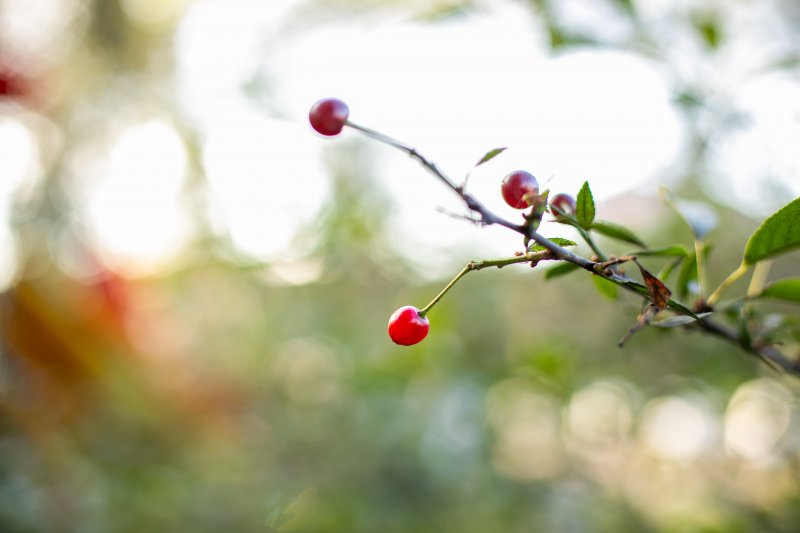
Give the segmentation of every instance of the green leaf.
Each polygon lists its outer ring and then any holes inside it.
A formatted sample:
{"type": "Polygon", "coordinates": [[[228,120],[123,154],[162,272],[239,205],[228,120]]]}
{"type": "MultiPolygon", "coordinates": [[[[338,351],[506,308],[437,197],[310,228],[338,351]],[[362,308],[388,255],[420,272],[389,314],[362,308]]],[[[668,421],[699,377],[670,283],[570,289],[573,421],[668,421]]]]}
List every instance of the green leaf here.
{"type": "Polygon", "coordinates": [[[599,233],[611,238],[640,246],[646,246],[632,231],[618,224],[606,221],[598,221],[593,222],[591,225],[591,229],[599,233]]]}
{"type": "Polygon", "coordinates": [[[551,49],[554,51],[564,49],[569,47],[584,46],[591,46],[599,44],[597,40],[586,35],[569,31],[552,23],[548,27],[551,49]]]}
{"type": "Polygon", "coordinates": [[[441,23],[456,17],[463,15],[469,11],[469,5],[466,3],[455,3],[441,2],[443,3],[432,2],[426,11],[420,13],[412,18],[413,20],[428,24],[437,23],[441,23]]]}
{"type": "Polygon", "coordinates": [[[696,31],[705,42],[708,47],[713,50],[719,47],[724,37],[719,17],[711,13],[707,13],[693,17],[692,22],[696,31]]]}
{"type": "Polygon", "coordinates": [[[800,278],[790,278],[786,279],[782,279],[768,285],[758,296],[761,298],[769,298],[782,300],[796,303],[800,303],[800,278]]]}
{"type": "Polygon", "coordinates": [[[600,294],[608,298],[613,300],[617,299],[618,295],[618,288],[615,283],[610,281],[603,277],[597,275],[593,275],[592,278],[596,288],[600,294]]]}
{"type": "Polygon", "coordinates": [[[562,276],[571,273],[581,268],[576,265],[568,262],[563,262],[551,268],[548,268],[545,272],[545,279],[547,280],[562,276]]]}
{"type": "MultiPolygon", "coordinates": [[[[561,247],[577,246],[575,242],[568,239],[557,237],[553,237],[548,240],[561,247]]],[[[543,251],[547,248],[533,242],[529,248],[529,252],[536,252],[543,251]]]]}
{"type": "Polygon", "coordinates": [[[595,205],[591,191],[587,180],[583,185],[578,194],[576,201],[576,218],[582,228],[586,230],[590,230],[595,217],[595,205]]]}
{"type": "Polygon", "coordinates": [[[581,227],[578,221],[575,216],[567,213],[561,215],[552,222],[560,223],[578,228],[581,227]]]}
{"type": "Polygon", "coordinates": [[[697,258],[695,254],[691,254],[688,260],[684,261],[679,271],[677,283],[677,291],[680,298],[685,298],[689,292],[689,287],[691,283],[697,280],[697,258]]]}
{"type": "Polygon", "coordinates": [[[709,316],[714,313],[706,312],[708,313],[701,313],[695,316],[682,315],[671,317],[667,319],[650,323],[654,326],[664,328],[671,328],[688,325],[693,323],[700,319],[709,316]]]}
{"type": "Polygon", "coordinates": [[[759,261],[790,251],[800,246],[800,198],[797,198],[766,219],[761,225],[751,236],[746,244],[743,262],[747,265],[752,265],[759,261]]]}
{"type": "Polygon", "coordinates": [[[507,149],[505,146],[501,148],[496,148],[489,151],[476,163],[475,168],[489,161],[497,156],[507,149]]]}
{"type": "Polygon", "coordinates": [[[678,245],[655,249],[639,250],[625,255],[632,255],[640,257],[654,256],[661,257],[672,257],[689,258],[689,252],[685,247],[678,245]]]}
{"type": "Polygon", "coordinates": [[[800,55],[793,53],[789,53],[789,54],[773,62],[772,62],[757,70],[758,73],[767,72],[774,70],[797,70],[800,66],[800,55]]]}
{"type": "Polygon", "coordinates": [[[678,257],[666,265],[662,269],[658,274],[659,279],[666,281],[670,276],[674,270],[674,269],[678,267],[685,258],[683,257],[678,257]]]}
{"type": "Polygon", "coordinates": [[[673,102],[684,110],[693,112],[696,111],[704,106],[704,97],[698,92],[691,89],[679,92],[673,99],[673,102]]]}
{"type": "MultiPolygon", "coordinates": [[[[697,257],[695,252],[692,252],[687,259],[683,263],[679,271],[677,283],[677,291],[680,298],[686,297],[690,292],[690,284],[698,282],[697,265],[697,257]]],[[[704,242],[701,247],[701,252],[706,259],[713,248],[708,242],[704,242]]]]}
{"type": "Polygon", "coordinates": [[[616,4],[629,15],[634,16],[636,15],[636,9],[633,3],[633,0],[615,0],[616,4]]]}
{"type": "Polygon", "coordinates": [[[697,315],[693,311],[682,304],[678,302],[673,299],[670,299],[667,306],[668,308],[682,313],[689,316],[696,317],[697,315]]]}

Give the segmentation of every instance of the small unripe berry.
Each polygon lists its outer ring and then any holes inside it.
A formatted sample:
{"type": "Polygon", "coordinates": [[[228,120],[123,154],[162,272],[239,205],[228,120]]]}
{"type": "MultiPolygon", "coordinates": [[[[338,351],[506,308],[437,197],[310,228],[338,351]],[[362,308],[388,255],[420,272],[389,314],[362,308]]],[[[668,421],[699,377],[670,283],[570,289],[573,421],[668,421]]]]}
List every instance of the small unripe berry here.
{"type": "Polygon", "coordinates": [[[531,174],[525,171],[518,170],[510,173],[504,177],[501,186],[502,195],[507,204],[516,209],[524,209],[532,205],[539,191],[539,184],[535,177],[531,174]]]}
{"type": "Polygon", "coordinates": [[[550,201],[550,213],[557,218],[564,214],[574,215],[576,208],[576,202],[574,198],[567,194],[561,193],[554,196],[550,201]],[[557,209],[553,209],[554,205],[557,209]],[[560,208],[560,211],[556,210],[560,208]]]}
{"type": "Polygon", "coordinates": [[[309,120],[314,130],[323,135],[328,136],[335,136],[341,132],[349,115],[349,107],[342,101],[335,98],[326,98],[318,101],[312,106],[309,112],[309,120]]]}
{"type": "Polygon", "coordinates": [[[390,337],[396,344],[408,346],[416,344],[423,340],[427,335],[429,330],[429,322],[426,317],[420,316],[419,311],[416,307],[410,306],[405,306],[398,309],[391,315],[388,325],[388,332],[390,337]]]}

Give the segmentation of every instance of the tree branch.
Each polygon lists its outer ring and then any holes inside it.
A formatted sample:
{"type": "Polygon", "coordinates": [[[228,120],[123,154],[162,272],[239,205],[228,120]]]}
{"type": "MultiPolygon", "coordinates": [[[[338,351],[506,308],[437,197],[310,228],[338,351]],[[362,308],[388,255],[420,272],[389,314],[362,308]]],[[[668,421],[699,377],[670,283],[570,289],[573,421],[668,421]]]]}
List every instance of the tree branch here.
{"type": "MultiPolygon", "coordinates": [[[[516,224],[494,213],[473,196],[443,173],[435,164],[414,148],[408,145],[374,130],[354,123],[348,120],[346,125],[360,131],[368,136],[402,151],[421,164],[447,187],[462,198],[468,208],[479,216],[478,222],[485,225],[500,225],[518,233],[544,247],[548,253],[539,259],[557,259],[574,264],[585,270],[609,280],[629,291],[649,299],[649,291],[645,285],[610,267],[607,263],[595,262],[573,253],[541,235],[529,224],[516,224]]],[[[689,316],[697,319],[692,324],[704,332],[735,344],[750,353],[791,373],[800,374],[800,360],[791,359],[773,346],[756,344],[751,341],[747,341],[733,329],[705,318],[700,318],[690,309],[671,298],[665,306],[678,314],[689,316]]],[[[524,254],[517,257],[498,260],[474,261],[467,264],[464,268],[443,292],[450,288],[458,279],[470,271],[494,266],[499,268],[508,264],[535,261],[531,254],[524,254]]],[[[709,304],[715,302],[724,289],[744,273],[747,268],[740,267],[708,299],[709,304]]],[[[434,304],[444,294],[442,293],[435,298],[434,304]]],[[[590,237],[587,242],[592,243],[590,237]]]]}
{"type": "Polygon", "coordinates": [[[745,351],[779,367],[788,372],[796,374],[800,374],[800,360],[795,359],[791,359],[772,345],[764,345],[747,341],[732,328],[704,318],[699,320],[696,324],[703,332],[726,340],[738,346],[745,351]]]}

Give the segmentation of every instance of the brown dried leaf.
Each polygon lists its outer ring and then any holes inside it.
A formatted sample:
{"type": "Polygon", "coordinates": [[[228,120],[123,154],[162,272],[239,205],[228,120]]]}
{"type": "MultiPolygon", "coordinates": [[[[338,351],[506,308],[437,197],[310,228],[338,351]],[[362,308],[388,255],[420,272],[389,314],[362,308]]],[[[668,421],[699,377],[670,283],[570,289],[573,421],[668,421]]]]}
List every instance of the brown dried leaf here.
{"type": "Polygon", "coordinates": [[[660,281],[657,277],[648,272],[642,265],[635,261],[639,268],[648,291],[648,295],[652,303],[658,310],[662,310],[666,308],[669,302],[671,296],[671,292],[664,283],[660,281]]]}

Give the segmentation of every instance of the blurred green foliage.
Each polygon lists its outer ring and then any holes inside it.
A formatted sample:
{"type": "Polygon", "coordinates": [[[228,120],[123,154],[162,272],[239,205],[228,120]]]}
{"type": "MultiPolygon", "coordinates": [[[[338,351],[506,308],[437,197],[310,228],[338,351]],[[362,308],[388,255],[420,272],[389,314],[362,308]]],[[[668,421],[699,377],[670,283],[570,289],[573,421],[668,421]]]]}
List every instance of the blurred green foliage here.
{"type": "MultiPolygon", "coordinates": [[[[796,531],[800,518],[800,384],[731,346],[713,339],[651,328],[639,332],[622,351],[616,347],[639,311],[640,300],[623,294],[614,302],[601,298],[582,272],[546,281],[542,266],[489,269],[467,276],[431,314],[432,335],[414,348],[395,347],[384,334],[390,310],[410,302],[422,303],[438,292],[442,282],[417,282],[413,266],[394,252],[385,224],[392,203],[371,178],[375,170],[363,145],[340,145],[330,157],[331,197],[313,224],[298,236],[298,246],[312,252],[288,268],[319,267],[323,273],[312,283],[293,285],[274,266],[241,259],[222,236],[202,233],[179,267],[161,275],[129,280],[109,269],[82,280],[59,270],[50,235],[75,214],[63,170],[80,140],[68,138],[40,188],[15,206],[13,227],[25,245],[18,280],[2,298],[3,338],[0,381],[0,529],[7,532],[260,531],[435,532],[624,531],[796,531]]],[[[84,53],[75,53],[77,77],[64,76],[61,95],[45,95],[50,118],[65,128],[107,128],[115,96],[99,97],[97,116],[71,117],[74,101],[95,98],[116,82],[154,105],[174,105],[158,91],[170,68],[163,56],[175,26],[151,33],[132,26],[117,0],[78,3],[89,22],[73,27],[84,53]]],[[[708,258],[709,278],[721,280],[740,259],[745,241],[758,223],[717,204],[720,219],[708,258]]],[[[609,44],[568,27],[548,0],[530,2],[548,28],[552,47],[609,44]]],[[[680,243],[691,249],[693,235],[676,214],[636,233],[654,248],[680,243]]],[[[723,45],[726,33],[717,14],[710,12],[684,18],[712,51],[723,45]]],[[[433,22],[475,7],[450,1],[420,8],[418,17],[433,22]]],[[[195,180],[184,193],[190,198],[204,187],[196,136],[186,132],[195,180]]],[[[337,2],[326,9],[382,10],[402,2],[337,2]]],[[[796,275],[797,253],[774,262],[774,279],[796,275]]],[[[657,37],[637,21],[631,49],[647,49],[657,37]]],[[[619,16],[638,21],[638,1],[609,1],[619,16]]],[[[675,96],[691,113],[705,102],[679,86],[675,96]]],[[[783,302],[759,302],[760,309],[780,311],[796,323],[796,309],[783,302]]],[[[715,204],[689,179],[680,196],[715,204]]],[[[619,256],[633,247],[600,238],[603,248],[619,256]]],[[[640,260],[655,273],[671,258],[649,257],[640,260]]],[[[702,157],[690,163],[689,173],[702,170],[702,157]]],[[[689,278],[694,270],[685,267],[671,276],[689,278]]]]}

